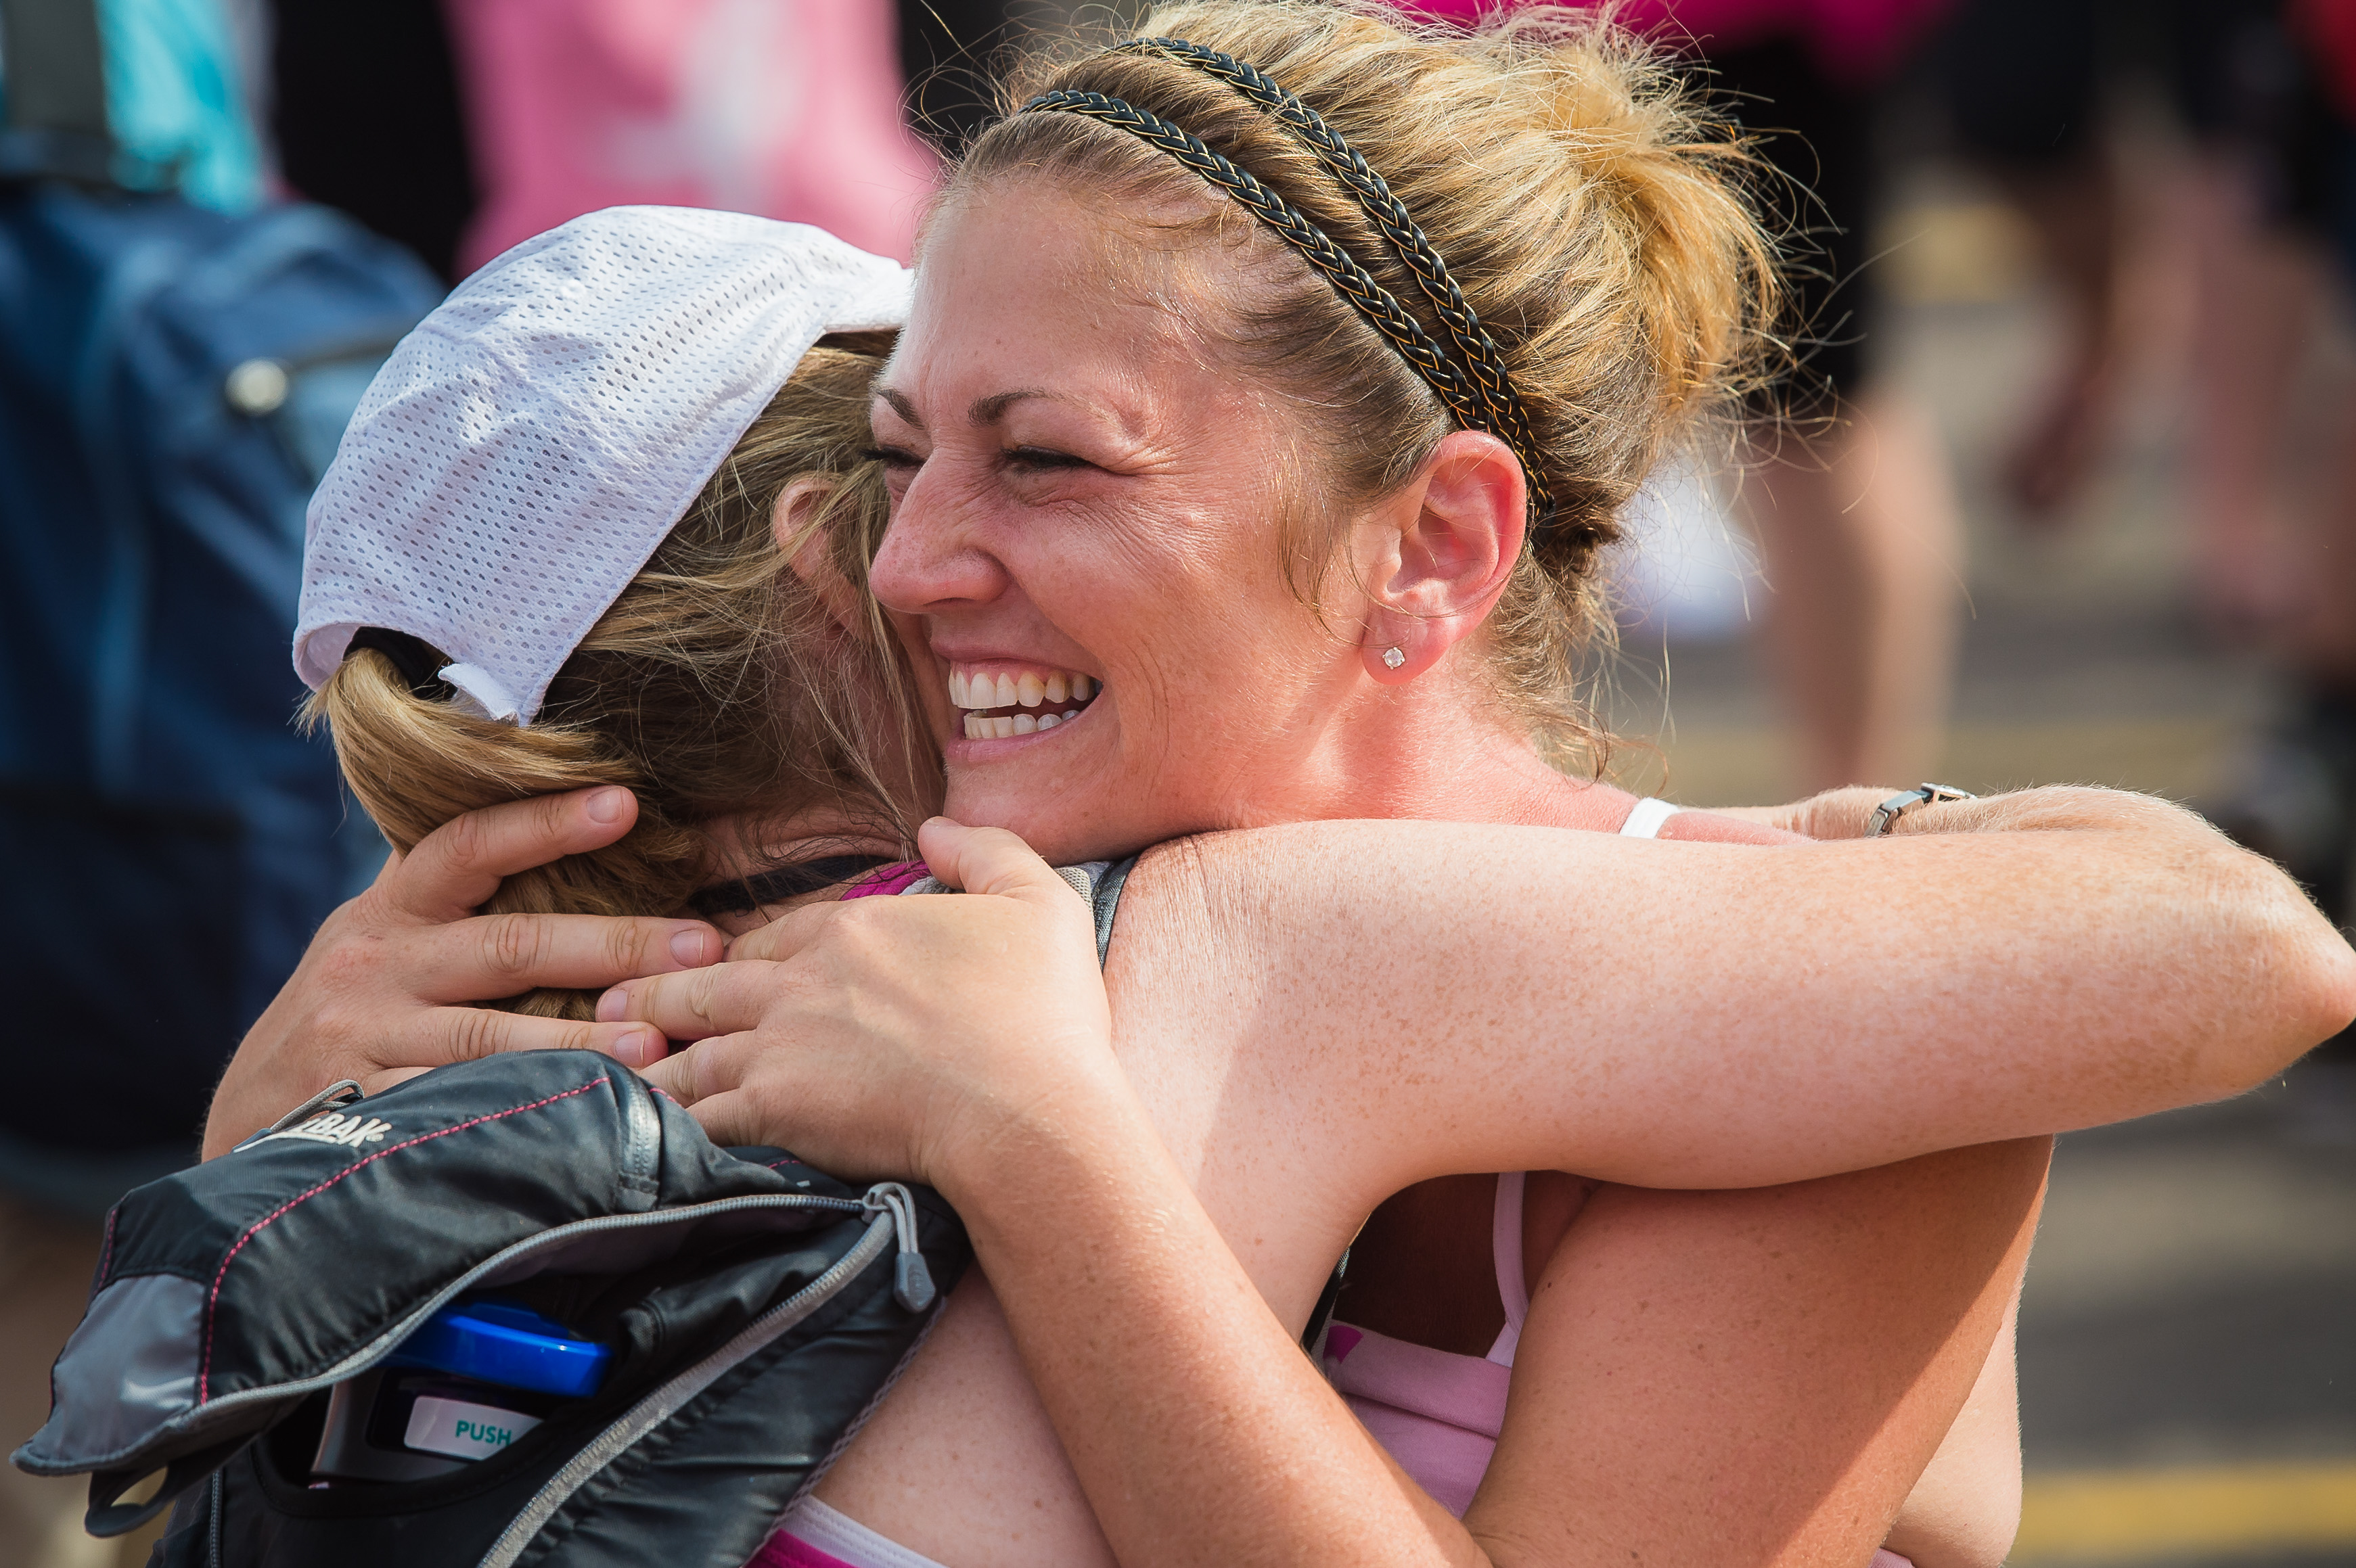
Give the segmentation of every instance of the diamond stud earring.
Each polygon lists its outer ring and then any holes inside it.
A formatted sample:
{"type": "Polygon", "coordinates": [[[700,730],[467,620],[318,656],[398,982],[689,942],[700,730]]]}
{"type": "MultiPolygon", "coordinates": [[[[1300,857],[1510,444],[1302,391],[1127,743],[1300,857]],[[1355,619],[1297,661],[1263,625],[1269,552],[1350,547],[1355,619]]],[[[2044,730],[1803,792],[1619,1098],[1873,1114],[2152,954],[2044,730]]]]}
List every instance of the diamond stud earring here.
{"type": "Polygon", "coordinates": [[[1406,656],[1400,647],[1395,645],[1387,649],[1382,656],[1383,662],[1387,668],[1397,671],[1406,661],[1406,656]]]}

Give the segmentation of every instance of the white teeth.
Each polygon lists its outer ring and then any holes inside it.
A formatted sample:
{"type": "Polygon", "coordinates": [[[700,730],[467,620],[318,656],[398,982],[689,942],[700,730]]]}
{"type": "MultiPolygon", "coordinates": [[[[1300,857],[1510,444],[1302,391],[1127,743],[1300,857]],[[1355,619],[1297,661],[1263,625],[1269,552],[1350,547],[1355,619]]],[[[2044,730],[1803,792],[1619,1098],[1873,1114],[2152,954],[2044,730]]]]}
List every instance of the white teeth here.
{"type": "Polygon", "coordinates": [[[1013,715],[1011,720],[1014,735],[1022,735],[1034,732],[1037,727],[1034,717],[1027,713],[1013,715]]]}
{"type": "MultiPolygon", "coordinates": [[[[1086,703],[1096,690],[1097,683],[1089,677],[1064,671],[1008,673],[972,673],[953,669],[948,675],[948,698],[952,707],[971,710],[1017,707],[1056,709],[1066,703],[1086,703]]],[[[1066,709],[1064,718],[1073,717],[1076,709],[1066,709]]],[[[995,726],[985,725],[985,736],[995,726]]]]}
{"type": "Polygon", "coordinates": [[[1075,710],[1068,710],[1062,716],[1064,720],[1068,721],[1078,717],[1078,712],[1076,709],[1075,710]]]}
{"type": "Polygon", "coordinates": [[[1040,716],[1036,722],[1036,729],[1043,731],[1057,726],[1062,720],[1056,714],[1050,712],[1040,716]]]}
{"type": "Polygon", "coordinates": [[[991,720],[995,738],[1002,739],[1011,738],[1014,735],[1014,720],[1010,717],[1000,716],[991,720]]]}
{"type": "Polygon", "coordinates": [[[963,716],[963,732],[965,737],[970,739],[979,738],[978,731],[980,720],[974,715],[969,712],[963,716]]]}

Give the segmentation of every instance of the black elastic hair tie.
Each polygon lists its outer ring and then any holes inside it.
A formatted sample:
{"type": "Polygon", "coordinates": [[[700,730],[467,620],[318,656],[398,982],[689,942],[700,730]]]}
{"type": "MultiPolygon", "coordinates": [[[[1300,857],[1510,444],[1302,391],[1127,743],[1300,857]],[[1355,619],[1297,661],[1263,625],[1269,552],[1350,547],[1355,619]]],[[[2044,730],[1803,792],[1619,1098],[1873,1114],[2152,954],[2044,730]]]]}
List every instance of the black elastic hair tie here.
{"type": "Polygon", "coordinates": [[[687,900],[691,911],[707,919],[728,913],[750,912],[766,904],[783,902],[851,880],[894,861],[876,855],[849,854],[817,858],[698,891],[687,900]]]}
{"type": "Polygon", "coordinates": [[[439,676],[439,670],[449,662],[422,639],[403,632],[366,625],[355,631],[345,651],[345,658],[363,648],[377,650],[390,660],[414,697],[429,701],[445,701],[455,696],[455,688],[439,676]]]}

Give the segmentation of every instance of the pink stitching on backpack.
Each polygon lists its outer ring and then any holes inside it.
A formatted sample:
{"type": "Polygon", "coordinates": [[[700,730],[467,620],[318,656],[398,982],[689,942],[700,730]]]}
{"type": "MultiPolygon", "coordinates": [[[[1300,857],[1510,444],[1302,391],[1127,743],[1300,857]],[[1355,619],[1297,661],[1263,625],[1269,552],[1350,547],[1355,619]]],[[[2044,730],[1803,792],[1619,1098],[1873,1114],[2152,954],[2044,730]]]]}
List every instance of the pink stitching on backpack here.
{"type": "Polygon", "coordinates": [[[444,1136],[561,1101],[594,1089],[610,1081],[602,1077],[578,1087],[498,1113],[490,1113],[430,1134],[423,1134],[369,1156],[286,1202],[251,1226],[225,1256],[208,1297],[205,1319],[204,1347],[200,1364],[198,1405],[209,1400],[209,1352],[219,1292],[230,1264],[253,1235],[290,1210],[363,1168],[395,1152],[444,1136]]]}

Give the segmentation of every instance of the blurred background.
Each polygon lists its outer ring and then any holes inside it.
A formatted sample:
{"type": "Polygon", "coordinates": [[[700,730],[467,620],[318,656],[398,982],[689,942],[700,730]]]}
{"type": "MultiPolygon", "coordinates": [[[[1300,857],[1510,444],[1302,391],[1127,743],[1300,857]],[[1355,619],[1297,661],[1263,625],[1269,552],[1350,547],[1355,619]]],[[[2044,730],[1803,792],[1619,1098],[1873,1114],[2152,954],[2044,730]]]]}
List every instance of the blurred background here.
{"type": "MultiPolygon", "coordinates": [[[[0,1111],[0,1434],[13,1443],[42,1419],[48,1362],[77,1318],[112,1198],[188,1158],[211,1080],[326,912],[371,876],[382,847],[341,795],[325,743],[295,735],[288,645],[305,499],[374,364],[449,283],[505,246],[580,212],[626,200],[719,206],[817,223],[903,258],[940,158],[985,119],[1003,53],[1140,6],[999,0],[0,0],[0,959],[32,1041],[0,1111]]],[[[1833,784],[2114,784],[2183,800],[2290,868],[2346,925],[2356,865],[2356,0],[1628,0],[1621,16],[1668,41],[1761,140],[1762,193],[1794,235],[1799,366],[1757,400],[1757,419],[1674,462],[1631,509],[1620,651],[1602,673],[1622,781],[1694,805],[1780,801],[1833,784]]],[[[2356,1057],[2343,1040],[2235,1103],[2063,1139],[2022,1314],[2022,1403],[2030,1486],[2016,1563],[2311,1565],[2356,1563],[2356,1057]]],[[[146,1546],[83,1536],[79,1483],[40,1483],[0,1471],[0,1564],[131,1564],[146,1546]]],[[[1401,3],[1443,23],[1491,5],[1401,3]]]]}

